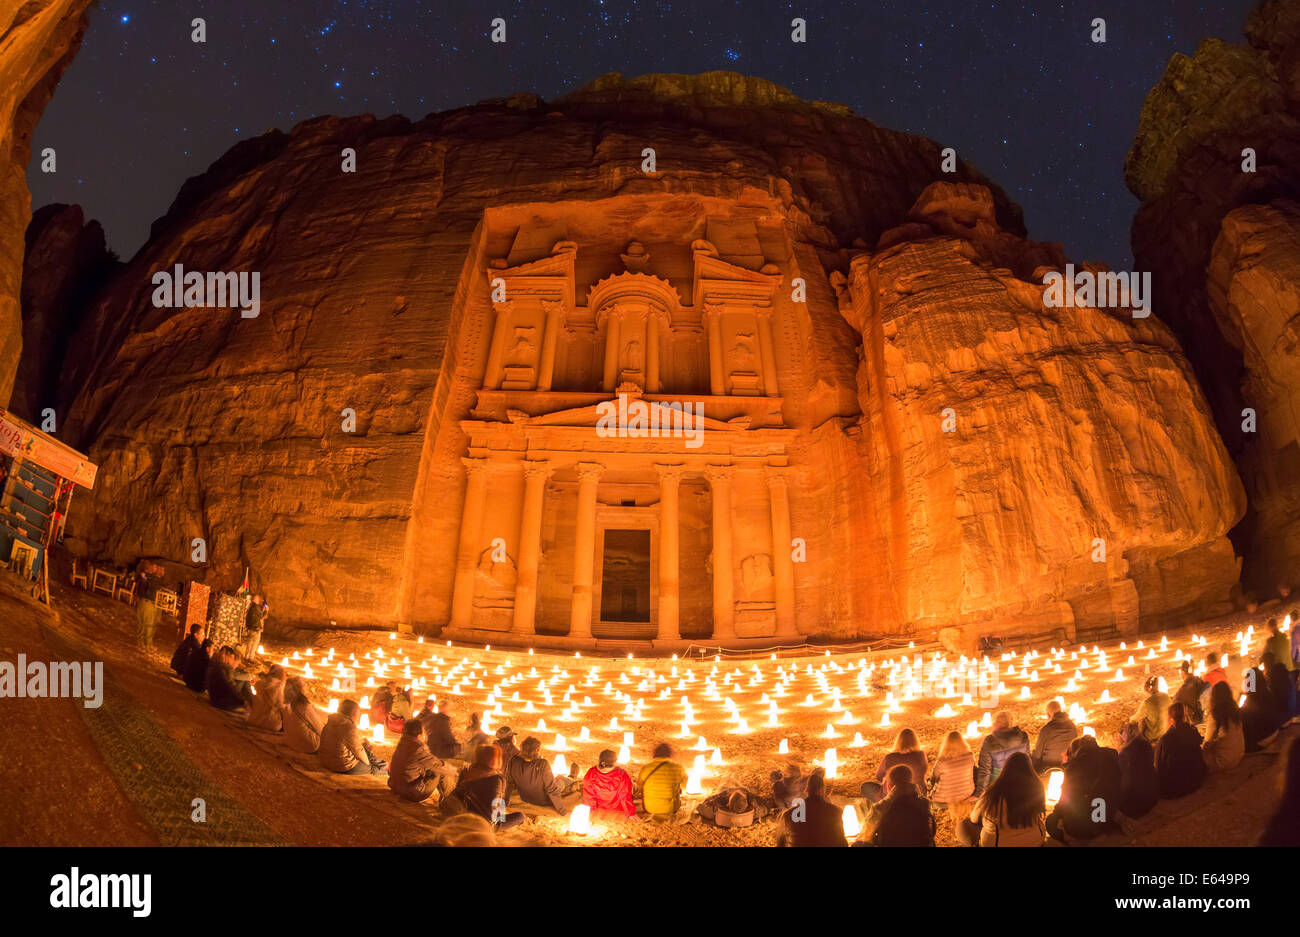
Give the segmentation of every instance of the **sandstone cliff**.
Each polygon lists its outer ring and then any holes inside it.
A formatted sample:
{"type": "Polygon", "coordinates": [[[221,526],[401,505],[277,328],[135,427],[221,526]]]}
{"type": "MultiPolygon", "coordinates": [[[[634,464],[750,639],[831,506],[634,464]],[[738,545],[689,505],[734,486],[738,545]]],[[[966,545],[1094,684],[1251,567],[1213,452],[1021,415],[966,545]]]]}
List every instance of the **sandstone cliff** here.
{"type": "Polygon", "coordinates": [[[87,21],[86,12],[91,0],[0,0],[0,402],[8,402],[22,346],[22,323],[20,285],[24,253],[24,233],[30,220],[31,208],[26,176],[32,133],[64,70],[78,51],[87,21]]]}
{"type": "Polygon", "coordinates": [[[1237,464],[1249,497],[1247,515],[1231,536],[1245,560],[1244,581],[1261,597],[1293,585],[1300,554],[1300,437],[1297,433],[1295,367],[1296,334],[1294,201],[1300,197],[1300,11],[1294,3],[1265,0],[1247,18],[1245,45],[1206,39],[1191,58],[1176,55],[1144,105],[1136,140],[1126,165],[1129,188],[1143,201],[1131,230],[1136,266],[1153,273],[1155,310],[1174,330],[1194,367],[1214,413],[1221,436],[1237,464]]]}
{"type": "Polygon", "coordinates": [[[606,77],[556,103],[522,95],[421,119],[323,118],[242,143],[185,187],[144,248],[89,303],[59,371],[69,437],[101,465],[96,491],[78,501],[67,530],[74,551],[127,562],[151,554],[188,566],[192,538],[205,538],[209,564],[191,572],[230,588],[249,564],[285,622],[379,624],[408,620],[429,631],[447,622],[464,485],[464,432],[483,375],[481,335],[491,311],[483,270],[500,257],[514,264],[548,256],[557,242],[576,243],[581,284],[606,277],[631,239],[639,239],[672,282],[694,239],[706,239],[730,263],[807,280],[807,302],[775,306],[784,424],[797,431],[790,513],[810,555],[797,571],[798,625],[804,633],[840,637],[962,629],[1067,634],[1138,626],[1221,610],[1238,571],[1224,534],[1241,516],[1242,491],[1176,343],[1160,324],[1092,310],[1042,309],[1040,271],[1064,265],[1059,246],[1027,243],[1018,209],[969,166],[944,177],[937,143],[877,127],[833,105],[808,103],[765,81],[716,72],[699,76],[606,77]],[[260,271],[263,308],[255,320],[226,308],[153,308],[150,275],[180,262],[187,270],[260,271]],[[342,148],[356,149],[358,172],[339,173],[342,148]],[[641,172],[644,147],[656,149],[657,173],[641,172]],[[341,429],[343,409],[356,410],[357,433],[341,429]],[[957,414],[956,433],[939,428],[944,408],[957,414]],[[1096,538],[1106,540],[1106,560],[1093,562],[1096,538]]]}

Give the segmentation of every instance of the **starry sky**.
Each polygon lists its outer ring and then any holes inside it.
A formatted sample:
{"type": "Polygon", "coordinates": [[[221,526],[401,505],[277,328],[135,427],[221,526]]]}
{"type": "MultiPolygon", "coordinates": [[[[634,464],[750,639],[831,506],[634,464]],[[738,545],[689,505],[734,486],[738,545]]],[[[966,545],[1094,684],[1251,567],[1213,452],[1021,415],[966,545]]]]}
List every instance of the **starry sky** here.
{"type": "Polygon", "coordinates": [[[103,223],[111,247],[126,259],[144,244],[152,220],[164,213],[186,178],[201,172],[237,141],[323,114],[423,115],[521,91],[552,99],[605,73],[692,72],[726,69],[770,79],[803,97],[842,103],[878,124],[940,140],[995,180],[1023,207],[1031,238],[1064,242],[1069,256],[1131,269],[1128,227],[1137,204],[1123,183],[1123,164],[1144,98],[1174,53],[1191,54],[1204,36],[1242,41],[1242,25],[1254,0],[1069,0],[1065,2],[887,0],[775,2],[771,0],[569,0],[565,2],[487,0],[188,0],[98,0],[82,50],[67,71],[36,132],[32,152],[55,146],[59,171],[45,175],[34,158],[28,173],[34,208],[53,201],[77,203],[103,223]],[[507,20],[507,43],[490,42],[492,18],[507,20]],[[790,42],[792,18],[807,20],[807,43],[790,42]],[[191,42],[191,19],[206,18],[207,43],[191,42]],[[1095,16],[1106,20],[1106,44],[1090,39],[1095,16]]]}

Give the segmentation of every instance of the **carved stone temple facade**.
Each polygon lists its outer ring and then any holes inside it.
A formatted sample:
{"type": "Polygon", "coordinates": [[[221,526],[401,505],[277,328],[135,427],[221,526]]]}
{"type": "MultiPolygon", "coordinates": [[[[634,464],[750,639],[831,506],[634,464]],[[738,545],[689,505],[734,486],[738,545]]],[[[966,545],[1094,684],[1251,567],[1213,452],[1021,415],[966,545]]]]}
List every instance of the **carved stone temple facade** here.
{"type": "Polygon", "coordinates": [[[586,645],[598,640],[651,640],[659,647],[702,637],[720,643],[797,643],[795,580],[800,547],[793,531],[790,492],[794,430],[783,421],[783,378],[774,319],[783,276],[773,263],[752,270],[724,260],[711,242],[698,238],[689,245],[689,276],[678,282],[656,272],[652,255],[641,242],[628,243],[611,270],[583,290],[577,281],[582,245],[558,240],[548,255],[524,263],[494,258],[482,273],[490,312],[465,357],[482,357],[473,408],[459,424],[464,439],[463,484],[447,635],[522,642],[543,634],[550,643],[586,645]]]}

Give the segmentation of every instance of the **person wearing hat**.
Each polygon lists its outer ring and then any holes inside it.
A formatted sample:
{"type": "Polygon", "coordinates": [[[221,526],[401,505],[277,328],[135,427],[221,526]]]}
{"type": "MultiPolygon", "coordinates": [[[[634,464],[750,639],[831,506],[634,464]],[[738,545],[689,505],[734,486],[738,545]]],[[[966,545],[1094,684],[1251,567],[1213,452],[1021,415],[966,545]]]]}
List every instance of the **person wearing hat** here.
{"type": "Polygon", "coordinates": [[[495,736],[495,743],[503,752],[503,762],[507,767],[507,772],[512,759],[519,754],[519,750],[515,743],[515,731],[508,726],[503,726],[497,729],[495,736]]]}
{"type": "Polygon", "coordinates": [[[567,815],[570,805],[562,794],[562,787],[555,779],[551,766],[545,758],[540,757],[541,742],[536,738],[531,736],[525,739],[519,752],[511,759],[506,769],[507,789],[506,800],[508,804],[512,793],[517,793],[523,802],[538,806],[549,806],[562,816],[567,815]]]}

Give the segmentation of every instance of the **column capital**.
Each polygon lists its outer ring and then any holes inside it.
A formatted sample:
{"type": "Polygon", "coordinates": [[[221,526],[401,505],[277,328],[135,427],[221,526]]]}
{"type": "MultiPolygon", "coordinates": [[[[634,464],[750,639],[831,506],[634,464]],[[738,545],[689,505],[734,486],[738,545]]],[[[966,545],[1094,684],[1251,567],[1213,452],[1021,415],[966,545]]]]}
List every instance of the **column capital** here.
{"type": "Polygon", "coordinates": [[[736,471],[736,466],[732,465],[718,465],[710,464],[705,466],[704,470],[704,474],[711,484],[724,483],[729,483],[734,479],[736,471]]]}
{"type": "Polygon", "coordinates": [[[472,478],[480,475],[486,471],[488,466],[488,459],[480,457],[462,457],[461,461],[465,465],[467,476],[472,478]]]}
{"type": "Polygon", "coordinates": [[[763,468],[763,473],[770,487],[784,486],[788,484],[791,473],[791,466],[781,466],[765,465],[763,468]]]}
{"type": "Polygon", "coordinates": [[[526,479],[539,478],[544,480],[550,476],[554,470],[553,464],[548,460],[534,460],[526,459],[521,462],[522,471],[526,479]]]}
{"type": "Polygon", "coordinates": [[[586,462],[581,462],[577,464],[576,469],[580,480],[598,480],[604,471],[604,466],[598,463],[586,462]]]}
{"type": "Polygon", "coordinates": [[[686,471],[686,466],[681,464],[656,464],[655,468],[661,482],[671,481],[675,483],[680,482],[684,476],[686,471]]]}

